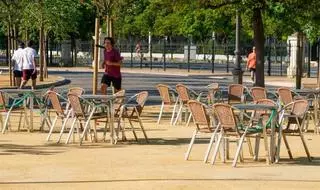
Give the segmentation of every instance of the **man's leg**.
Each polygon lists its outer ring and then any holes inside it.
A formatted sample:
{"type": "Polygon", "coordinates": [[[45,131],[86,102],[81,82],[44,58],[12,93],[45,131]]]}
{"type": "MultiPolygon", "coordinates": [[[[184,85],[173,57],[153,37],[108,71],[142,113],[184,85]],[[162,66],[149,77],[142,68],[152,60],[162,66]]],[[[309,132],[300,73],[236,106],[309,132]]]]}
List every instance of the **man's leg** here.
{"type": "Polygon", "coordinates": [[[21,77],[15,77],[16,85],[18,87],[20,87],[21,83],[21,77]]]}
{"type": "Polygon", "coordinates": [[[36,79],[32,79],[32,88],[33,90],[36,89],[36,79]]]}
{"type": "Polygon", "coordinates": [[[101,92],[103,95],[107,95],[107,86],[108,88],[107,84],[103,83],[101,85],[101,92]]]}

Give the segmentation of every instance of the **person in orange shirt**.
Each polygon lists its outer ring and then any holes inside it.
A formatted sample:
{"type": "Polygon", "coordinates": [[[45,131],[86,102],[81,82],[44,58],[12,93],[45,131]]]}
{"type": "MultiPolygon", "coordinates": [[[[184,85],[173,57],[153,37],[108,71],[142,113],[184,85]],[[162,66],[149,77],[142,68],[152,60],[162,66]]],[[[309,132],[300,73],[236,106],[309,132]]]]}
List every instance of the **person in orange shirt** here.
{"type": "Polygon", "coordinates": [[[251,78],[254,83],[256,68],[256,54],[255,47],[253,47],[253,49],[252,53],[249,54],[247,61],[247,68],[245,68],[251,72],[251,78]]]}

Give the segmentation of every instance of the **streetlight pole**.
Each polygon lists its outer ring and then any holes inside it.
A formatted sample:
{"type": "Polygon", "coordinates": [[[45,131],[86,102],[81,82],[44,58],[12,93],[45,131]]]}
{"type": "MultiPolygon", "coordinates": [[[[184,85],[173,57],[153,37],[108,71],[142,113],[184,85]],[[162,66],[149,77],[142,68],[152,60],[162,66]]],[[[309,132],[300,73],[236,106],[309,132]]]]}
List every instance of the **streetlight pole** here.
{"type": "Polygon", "coordinates": [[[212,61],[211,59],[212,63],[212,73],[214,73],[214,68],[215,54],[215,32],[213,32],[212,35],[212,61]]]}
{"type": "Polygon", "coordinates": [[[233,78],[233,82],[237,84],[242,84],[242,78],[243,72],[241,68],[241,64],[240,49],[240,18],[238,10],[237,9],[236,16],[236,36],[235,53],[235,67],[233,71],[232,70],[233,78]]]}

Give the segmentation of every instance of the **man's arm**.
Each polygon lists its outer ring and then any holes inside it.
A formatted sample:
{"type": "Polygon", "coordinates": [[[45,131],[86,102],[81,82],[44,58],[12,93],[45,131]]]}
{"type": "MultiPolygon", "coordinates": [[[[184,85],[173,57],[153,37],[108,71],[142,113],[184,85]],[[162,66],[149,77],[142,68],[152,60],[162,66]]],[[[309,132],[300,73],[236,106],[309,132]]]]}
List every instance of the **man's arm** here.
{"type": "Polygon", "coordinates": [[[121,61],[117,62],[114,62],[106,61],[106,65],[113,66],[119,66],[120,68],[121,64],[121,61]]]}

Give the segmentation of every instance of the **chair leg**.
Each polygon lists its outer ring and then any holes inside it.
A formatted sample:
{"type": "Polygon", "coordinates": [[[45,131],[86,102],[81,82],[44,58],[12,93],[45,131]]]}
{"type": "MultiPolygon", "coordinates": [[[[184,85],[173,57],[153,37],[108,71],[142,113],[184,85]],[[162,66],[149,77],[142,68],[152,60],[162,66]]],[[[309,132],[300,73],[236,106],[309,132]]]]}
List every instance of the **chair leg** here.
{"type": "Polygon", "coordinates": [[[308,148],[303,135],[301,131],[299,129],[299,135],[303,144],[305,151],[307,155],[309,161],[311,162],[312,161],[309,150],[308,149],[308,148]]]}
{"type": "Polygon", "coordinates": [[[174,117],[176,115],[176,111],[177,105],[178,102],[176,101],[175,105],[174,105],[171,118],[170,125],[173,125],[174,117]]]}
{"type": "Polygon", "coordinates": [[[290,159],[293,159],[293,157],[288,143],[285,133],[282,133],[282,137],[285,145],[290,159]]]}
{"type": "Polygon", "coordinates": [[[160,110],[158,119],[157,124],[160,124],[160,122],[163,112],[164,108],[164,104],[163,101],[160,109],[160,110]]]}
{"type": "MultiPolygon", "coordinates": [[[[138,119],[140,126],[140,127],[142,131],[144,136],[147,143],[149,142],[148,139],[147,135],[143,126],[140,116],[138,114],[138,119]]],[[[137,111],[137,113],[138,113],[138,112],[137,111]]]]}
{"type": "Polygon", "coordinates": [[[72,134],[74,130],[75,123],[78,119],[75,117],[73,122],[72,123],[68,136],[66,140],[65,144],[68,144],[70,140],[72,134]]]}
{"type": "Polygon", "coordinates": [[[181,115],[182,110],[183,106],[181,102],[179,109],[178,110],[177,116],[173,125],[175,126],[177,123],[181,115]]]}
{"type": "Polygon", "coordinates": [[[63,133],[65,129],[65,127],[70,116],[71,112],[71,111],[72,110],[68,111],[67,115],[63,120],[63,122],[60,132],[57,143],[59,143],[62,137],[63,133]]]}
{"type": "Polygon", "coordinates": [[[186,125],[186,127],[188,127],[192,118],[192,114],[190,112],[186,125]]]}
{"type": "Polygon", "coordinates": [[[255,149],[254,156],[254,160],[257,161],[259,156],[259,149],[260,145],[261,135],[257,135],[255,139],[255,149]]]}
{"type": "Polygon", "coordinates": [[[196,129],[193,133],[191,140],[188,147],[187,151],[185,155],[185,160],[188,160],[190,153],[192,149],[192,147],[194,143],[196,136],[198,132],[196,129]]]}
{"type": "Polygon", "coordinates": [[[49,126],[50,128],[49,133],[46,140],[49,141],[53,131],[53,129],[58,118],[58,116],[56,116],[53,121],[51,125],[49,126]]]}
{"type": "Polygon", "coordinates": [[[246,132],[244,132],[244,133],[240,139],[237,149],[233,162],[232,167],[236,167],[237,163],[237,161],[241,153],[242,147],[242,145],[244,141],[246,134],[246,132]]]}
{"type": "Polygon", "coordinates": [[[254,156],[252,147],[251,140],[248,136],[246,139],[248,145],[249,151],[250,156],[253,157],[254,156]]]}
{"type": "Polygon", "coordinates": [[[220,132],[219,137],[218,135],[218,140],[217,140],[213,154],[211,160],[211,164],[213,165],[215,163],[216,159],[219,149],[221,141],[223,137],[223,132],[220,132]]]}
{"type": "Polygon", "coordinates": [[[135,139],[138,143],[138,139],[133,125],[131,120],[129,118],[128,120],[130,125],[135,139]]]}
{"type": "Polygon", "coordinates": [[[7,130],[9,119],[10,115],[10,111],[9,111],[6,116],[6,118],[3,126],[2,133],[3,135],[5,132],[5,130],[7,130]]]}
{"type": "Polygon", "coordinates": [[[214,141],[216,135],[218,130],[218,128],[217,126],[211,137],[210,142],[207,149],[204,159],[204,163],[206,163],[208,160],[208,158],[210,154],[214,141]]]}

